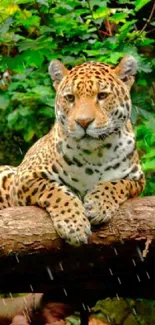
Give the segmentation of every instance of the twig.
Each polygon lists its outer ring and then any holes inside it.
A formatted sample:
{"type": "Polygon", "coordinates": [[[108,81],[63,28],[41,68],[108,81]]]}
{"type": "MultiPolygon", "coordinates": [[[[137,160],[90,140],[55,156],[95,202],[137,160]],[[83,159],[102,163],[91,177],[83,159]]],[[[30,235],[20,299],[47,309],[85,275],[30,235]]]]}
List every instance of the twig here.
{"type": "Polygon", "coordinates": [[[155,9],[155,1],[152,8],[152,9],[148,18],[145,24],[141,30],[138,34],[137,37],[139,37],[143,32],[146,28],[150,22],[154,13],[155,9]]]}
{"type": "Polygon", "coordinates": [[[85,0],[87,1],[89,10],[92,17],[92,21],[97,31],[97,34],[100,40],[102,40],[102,38],[100,34],[100,31],[94,20],[93,13],[93,11],[91,7],[90,0],[85,0]]]}
{"type": "Polygon", "coordinates": [[[155,31],[155,28],[152,29],[146,32],[147,34],[155,31]]]}
{"type": "Polygon", "coordinates": [[[46,25],[46,23],[47,23],[44,15],[40,10],[39,3],[38,5],[37,1],[35,1],[36,8],[41,18],[43,24],[46,25]]]}
{"type": "Polygon", "coordinates": [[[142,256],[145,258],[147,255],[149,251],[149,247],[152,241],[152,239],[151,238],[147,238],[147,239],[145,243],[145,249],[143,251],[142,256]]]}

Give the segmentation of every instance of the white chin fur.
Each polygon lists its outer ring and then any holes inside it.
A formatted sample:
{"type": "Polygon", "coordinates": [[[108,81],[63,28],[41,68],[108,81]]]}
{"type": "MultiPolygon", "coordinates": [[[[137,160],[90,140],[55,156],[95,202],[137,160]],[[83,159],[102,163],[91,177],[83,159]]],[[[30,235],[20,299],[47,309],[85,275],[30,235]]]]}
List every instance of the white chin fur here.
{"type": "Polygon", "coordinates": [[[90,129],[92,130],[87,129],[89,130],[86,130],[86,133],[81,127],[81,131],[79,128],[78,132],[76,129],[76,131],[72,131],[68,130],[68,132],[69,136],[73,138],[80,139],[84,137],[85,136],[89,136],[93,138],[97,139],[101,136],[103,135],[104,137],[104,135],[107,136],[108,134],[107,132],[99,130],[98,131],[96,130],[90,129]]]}
{"type": "Polygon", "coordinates": [[[92,129],[89,130],[89,127],[86,133],[88,135],[94,138],[97,138],[103,135],[104,136],[105,134],[105,136],[109,134],[109,130],[101,129],[96,129],[98,130],[92,129]]]}
{"type": "Polygon", "coordinates": [[[85,131],[82,129],[80,130],[72,131],[68,130],[68,132],[69,136],[73,138],[80,139],[85,135],[85,131]]]}

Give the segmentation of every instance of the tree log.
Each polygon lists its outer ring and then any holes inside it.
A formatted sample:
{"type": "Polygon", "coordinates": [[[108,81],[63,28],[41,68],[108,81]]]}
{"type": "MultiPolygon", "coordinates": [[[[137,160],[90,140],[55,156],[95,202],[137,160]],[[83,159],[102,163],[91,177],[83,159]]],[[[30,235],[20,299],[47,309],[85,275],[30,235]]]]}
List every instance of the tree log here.
{"type": "Polygon", "coordinates": [[[53,301],[76,301],[85,302],[92,301],[109,296],[121,296],[151,298],[155,298],[155,284],[153,280],[155,272],[155,265],[154,261],[155,255],[155,197],[146,197],[129,200],[122,205],[118,212],[108,224],[93,228],[93,232],[89,239],[89,243],[80,247],[71,247],[58,237],[53,228],[52,222],[48,214],[43,210],[37,207],[17,207],[5,209],[0,211],[0,292],[43,292],[52,291],[53,301]]]}

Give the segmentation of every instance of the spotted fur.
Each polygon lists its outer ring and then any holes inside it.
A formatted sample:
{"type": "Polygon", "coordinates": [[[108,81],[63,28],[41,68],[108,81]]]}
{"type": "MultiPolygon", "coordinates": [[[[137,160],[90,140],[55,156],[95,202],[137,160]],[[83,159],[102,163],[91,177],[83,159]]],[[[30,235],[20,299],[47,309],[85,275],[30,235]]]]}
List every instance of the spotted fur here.
{"type": "Polygon", "coordinates": [[[135,146],[135,138],[130,121],[131,109],[130,88],[133,84],[136,71],[136,60],[130,56],[125,56],[116,68],[99,62],[90,62],[74,67],[69,72],[59,60],[53,60],[48,68],[56,91],[56,121],[51,131],[30,148],[23,161],[17,168],[6,166],[0,167],[0,209],[10,206],[25,205],[37,205],[47,210],[59,235],[72,245],[78,245],[86,242],[90,231],[90,223],[97,224],[108,221],[126,199],[140,194],[144,187],[145,179],[139,163],[139,159],[135,146]]]}

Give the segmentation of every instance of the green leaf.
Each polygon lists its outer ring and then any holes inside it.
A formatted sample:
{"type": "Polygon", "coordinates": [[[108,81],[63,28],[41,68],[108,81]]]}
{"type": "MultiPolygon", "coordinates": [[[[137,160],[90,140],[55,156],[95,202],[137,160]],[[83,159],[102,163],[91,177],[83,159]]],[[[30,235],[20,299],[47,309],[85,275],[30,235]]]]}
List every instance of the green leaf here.
{"type": "Polygon", "coordinates": [[[138,116],[141,116],[148,120],[153,118],[153,114],[150,112],[146,110],[141,108],[141,107],[138,106],[133,104],[132,107],[132,112],[135,117],[136,115],[138,119],[138,116]]]}
{"type": "Polygon", "coordinates": [[[106,7],[101,7],[99,8],[94,12],[93,17],[94,19],[105,18],[110,14],[110,9],[106,7]]]}
{"type": "Polygon", "coordinates": [[[2,37],[5,37],[5,35],[8,31],[13,22],[14,21],[12,17],[10,17],[6,19],[3,24],[0,25],[0,33],[2,37]]]}
{"type": "MultiPolygon", "coordinates": [[[[19,4],[28,4],[33,3],[36,1],[34,0],[16,0],[16,3],[19,4]]],[[[7,0],[9,1],[11,0],[7,0]]]]}
{"type": "Polygon", "coordinates": [[[119,32],[121,32],[121,33],[127,30],[128,31],[129,31],[131,27],[132,29],[137,20],[135,19],[128,21],[124,23],[124,25],[119,28],[119,32]]]}
{"type": "Polygon", "coordinates": [[[0,109],[6,109],[8,107],[9,103],[9,99],[4,95],[5,96],[1,95],[0,96],[0,109]]]}
{"type": "Polygon", "coordinates": [[[93,8],[95,6],[102,7],[106,7],[108,1],[96,0],[91,0],[90,3],[91,7],[93,8]]]}
{"type": "Polygon", "coordinates": [[[34,137],[35,133],[35,132],[32,128],[28,128],[28,129],[24,131],[24,139],[27,143],[28,142],[34,137]]]}
{"type": "Polygon", "coordinates": [[[117,0],[119,4],[131,4],[131,0],[117,0]]]}
{"type": "Polygon", "coordinates": [[[155,157],[155,149],[154,148],[150,150],[147,154],[143,155],[143,159],[146,158],[144,159],[153,158],[155,157]]]}
{"type": "Polygon", "coordinates": [[[27,50],[28,49],[35,49],[36,47],[36,41],[29,39],[26,40],[21,42],[20,43],[18,48],[20,52],[23,51],[27,50]]]}
{"type": "Polygon", "coordinates": [[[37,0],[36,2],[41,5],[46,5],[44,6],[49,7],[49,5],[48,0],[37,0]]]}
{"type": "Polygon", "coordinates": [[[41,26],[40,29],[40,33],[42,33],[40,34],[51,33],[53,30],[54,29],[48,26],[41,26]]]}
{"type": "Polygon", "coordinates": [[[32,50],[25,50],[23,53],[22,57],[24,62],[25,62],[26,66],[30,66],[37,67],[39,68],[42,65],[44,58],[42,53],[38,51],[32,50]]]}
{"type": "Polygon", "coordinates": [[[80,322],[80,317],[78,316],[73,315],[66,318],[67,323],[65,324],[67,325],[80,325],[81,321],[80,322]]]}
{"type": "Polygon", "coordinates": [[[7,119],[8,121],[8,125],[10,128],[14,127],[14,126],[18,119],[19,115],[19,114],[18,110],[16,110],[14,111],[8,115],[7,119]]]}
{"type": "Polygon", "coordinates": [[[118,61],[121,57],[122,59],[123,53],[121,52],[113,51],[115,52],[111,52],[109,57],[107,61],[107,63],[109,63],[115,65],[118,61]]]}
{"type": "Polygon", "coordinates": [[[139,10],[144,6],[152,0],[136,0],[135,3],[135,10],[138,11],[139,10]]]}
{"type": "Polygon", "coordinates": [[[139,42],[140,47],[141,46],[149,46],[149,45],[154,43],[155,41],[155,40],[150,38],[151,39],[148,38],[146,38],[142,40],[139,42]]]}
{"type": "Polygon", "coordinates": [[[32,92],[38,94],[40,96],[47,96],[51,94],[51,88],[47,86],[39,85],[38,85],[32,89],[32,92]]]}
{"type": "Polygon", "coordinates": [[[151,117],[153,118],[145,122],[145,124],[150,130],[154,131],[155,129],[155,117],[151,117]]]}
{"type": "Polygon", "coordinates": [[[147,171],[153,169],[151,170],[155,170],[155,157],[154,159],[148,160],[144,163],[142,163],[142,167],[144,171],[147,171]]]}
{"type": "Polygon", "coordinates": [[[115,13],[111,18],[110,16],[110,21],[115,23],[118,24],[120,22],[126,22],[126,18],[128,17],[128,13],[124,12],[118,12],[120,13],[115,13]]]}
{"type": "Polygon", "coordinates": [[[24,25],[23,26],[23,27],[29,30],[30,30],[31,25],[32,26],[36,28],[37,26],[39,29],[40,23],[40,17],[36,15],[32,15],[32,13],[31,12],[24,9],[24,10],[17,13],[18,24],[24,25]]]}
{"type": "Polygon", "coordinates": [[[55,116],[54,107],[54,105],[52,110],[50,107],[44,107],[40,109],[39,110],[39,115],[46,116],[44,117],[50,118],[54,118],[55,116]]]}

